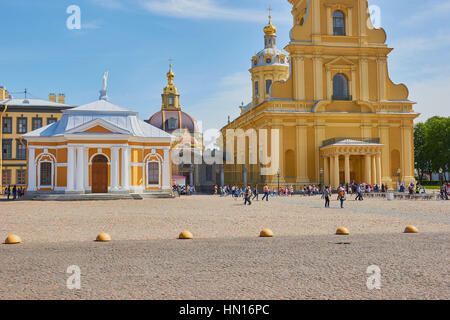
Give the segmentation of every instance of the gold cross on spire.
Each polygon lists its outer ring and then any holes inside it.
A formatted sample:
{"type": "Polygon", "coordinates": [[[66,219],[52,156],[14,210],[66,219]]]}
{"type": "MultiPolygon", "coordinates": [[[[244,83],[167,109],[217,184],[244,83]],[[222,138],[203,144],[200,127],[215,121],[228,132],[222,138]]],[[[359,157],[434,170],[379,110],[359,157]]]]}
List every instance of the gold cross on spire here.
{"type": "Polygon", "coordinates": [[[269,10],[269,24],[271,21],[271,17],[272,19],[271,15],[272,9],[269,5],[268,12],[269,10]]]}

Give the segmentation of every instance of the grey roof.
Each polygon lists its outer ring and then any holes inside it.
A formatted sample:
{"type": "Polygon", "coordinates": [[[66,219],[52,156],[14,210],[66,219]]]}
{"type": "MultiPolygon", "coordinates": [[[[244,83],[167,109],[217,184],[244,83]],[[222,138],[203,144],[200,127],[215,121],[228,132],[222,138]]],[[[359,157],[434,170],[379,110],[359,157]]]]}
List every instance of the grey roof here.
{"type": "Polygon", "coordinates": [[[118,113],[116,112],[123,113],[138,114],[135,112],[131,111],[127,109],[111,103],[109,101],[105,100],[97,100],[97,101],[84,105],[68,110],[65,111],[65,113],[70,113],[91,112],[102,113],[107,112],[118,113]]]}
{"type": "Polygon", "coordinates": [[[2,105],[7,104],[8,106],[33,107],[53,107],[58,108],[65,107],[67,108],[72,107],[71,105],[58,103],[40,99],[18,99],[14,98],[12,99],[7,99],[0,101],[0,105],[2,105]]]}
{"type": "MultiPolygon", "coordinates": [[[[113,134],[123,134],[136,137],[157,138],[171,138],[172,136],[164,131],[157,128],[143,121],[138,119],[138,113],[137,113],[103,100],[101,100],[72,109],[65,110],[60,121],[28,133],[24,135],[24,139],[36,137],[61,137],[67,134],[83,135],[83,136],[91,134],[96,135],[100,133],[85,133],[86,127],[98,125],[104,125],[110,128],[113,134]],[[76,131],[79,127],[80,131],[76,131]]],[[[107,133],[104,135],[111,135],[111,133],[107,133]]]]}
{"type": "Polygon", "coordinates": [[[357,140],[349,139],[344,139],[331,144],[332,145],[336,146],[345,145],[358,145],[375,146],[379,146],[382,144],[370,142],[357,140]]]}

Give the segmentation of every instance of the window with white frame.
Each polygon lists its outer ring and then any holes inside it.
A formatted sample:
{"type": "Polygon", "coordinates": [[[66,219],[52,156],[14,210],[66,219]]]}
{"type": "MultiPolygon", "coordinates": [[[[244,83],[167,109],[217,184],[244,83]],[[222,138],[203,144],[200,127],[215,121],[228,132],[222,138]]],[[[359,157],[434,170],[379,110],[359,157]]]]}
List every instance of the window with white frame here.
{"type": "Polygon", "coordinates": [[[52,164],[49,162],[41,162],[40,165],[40,185],[43,186],[51,186],[52,184],[52,164]]]}
{"type": "Polygon", "coordinates": [[[159,162],[151,162],[149,163],[148,164],[148,185],[159,185],[159,179],[160,173],[159,162]]]}

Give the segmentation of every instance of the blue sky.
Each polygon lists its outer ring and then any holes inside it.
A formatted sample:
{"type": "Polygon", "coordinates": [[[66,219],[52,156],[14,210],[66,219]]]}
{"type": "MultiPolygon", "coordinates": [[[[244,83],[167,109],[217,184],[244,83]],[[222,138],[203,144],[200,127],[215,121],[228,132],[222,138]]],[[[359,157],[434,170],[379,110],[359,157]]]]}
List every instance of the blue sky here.
{"type": "MultiPolygon", "coordinates": [[[[50,92],[65,93],[69,104],[80,105],[97,99],[104,70],[109,72],[108,94],[112,102],[139,112],[142,119],[147,119],[161,107],[161,93],[165,85],[169,58],[174,58],[175,83],[180,90],[183,110],[203,121],[203,128],[219,128],[226,123],[229,114],[233,119],[239,114],[238,105],[251,100],[251,87],[249,70],[251,57],[263,47],[263,28],[267,22],[267,7],[273,7],[273,21],[278,29],[278,47],[282,48],[288,44],[291,25],[290,3],[286,0],[47,0],[0,0],[1,24],[3,43],[0,53],[0,83],[13,93],[27,88],[32,97],[47,99],[50,92]],[[70,4],[81,7],[82,30],[70,30],[66,28],[67,8],[70,4]]],[[[381,12],[381,24],[388,34],[387,44],[394,49],[389,58],[390,76],[395,83],[404,83],[410,88],[410,99],[418,102],[414,109],[422,114],[420,121],[434,115],[450,116],[450,84],[450,0],[370,0],[368,4],[380,6],[381,12]]],[[[12,94],[18,98],[24,95],[12,94]]]]}

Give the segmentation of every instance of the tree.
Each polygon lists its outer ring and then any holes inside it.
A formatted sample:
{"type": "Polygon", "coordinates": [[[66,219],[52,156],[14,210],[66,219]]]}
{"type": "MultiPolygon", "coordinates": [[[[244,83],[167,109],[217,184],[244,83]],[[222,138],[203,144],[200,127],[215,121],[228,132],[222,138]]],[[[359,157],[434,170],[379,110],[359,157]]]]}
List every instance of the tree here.
{"type": "MultiPolygon", "coordinates": [[[[450,168],[450,117],[440,117],[436,116],[429,119],[424,123],[418,123],[414,129],[415,162],[416,168],[418,171],[420,181],[422,181],[425,173],[429,173],[430,175],[441,171],[447,173],[450,168]]],[[[443,180],[442,175],[439,179],[443,180]]]]}
{"type": "Polygon", "coordinates": [[[433,172],[440,172],[440,170],[447,173],[450,167],[450,117],[445,118],[441,117],[434,117],[427,120],[426,125],[426,131],[427,149],[428,155],[431,159],[431,165],[433,172]]]}
{"type": "Polygon", "coordinates": [[[427,151],[426,126],[424,123],[417,123],[414,128],[414,138],[415,160],[415,166],[417,170],[420,182],[423,182],[425,173],[431,173],[431,160],[427,151]]]}

